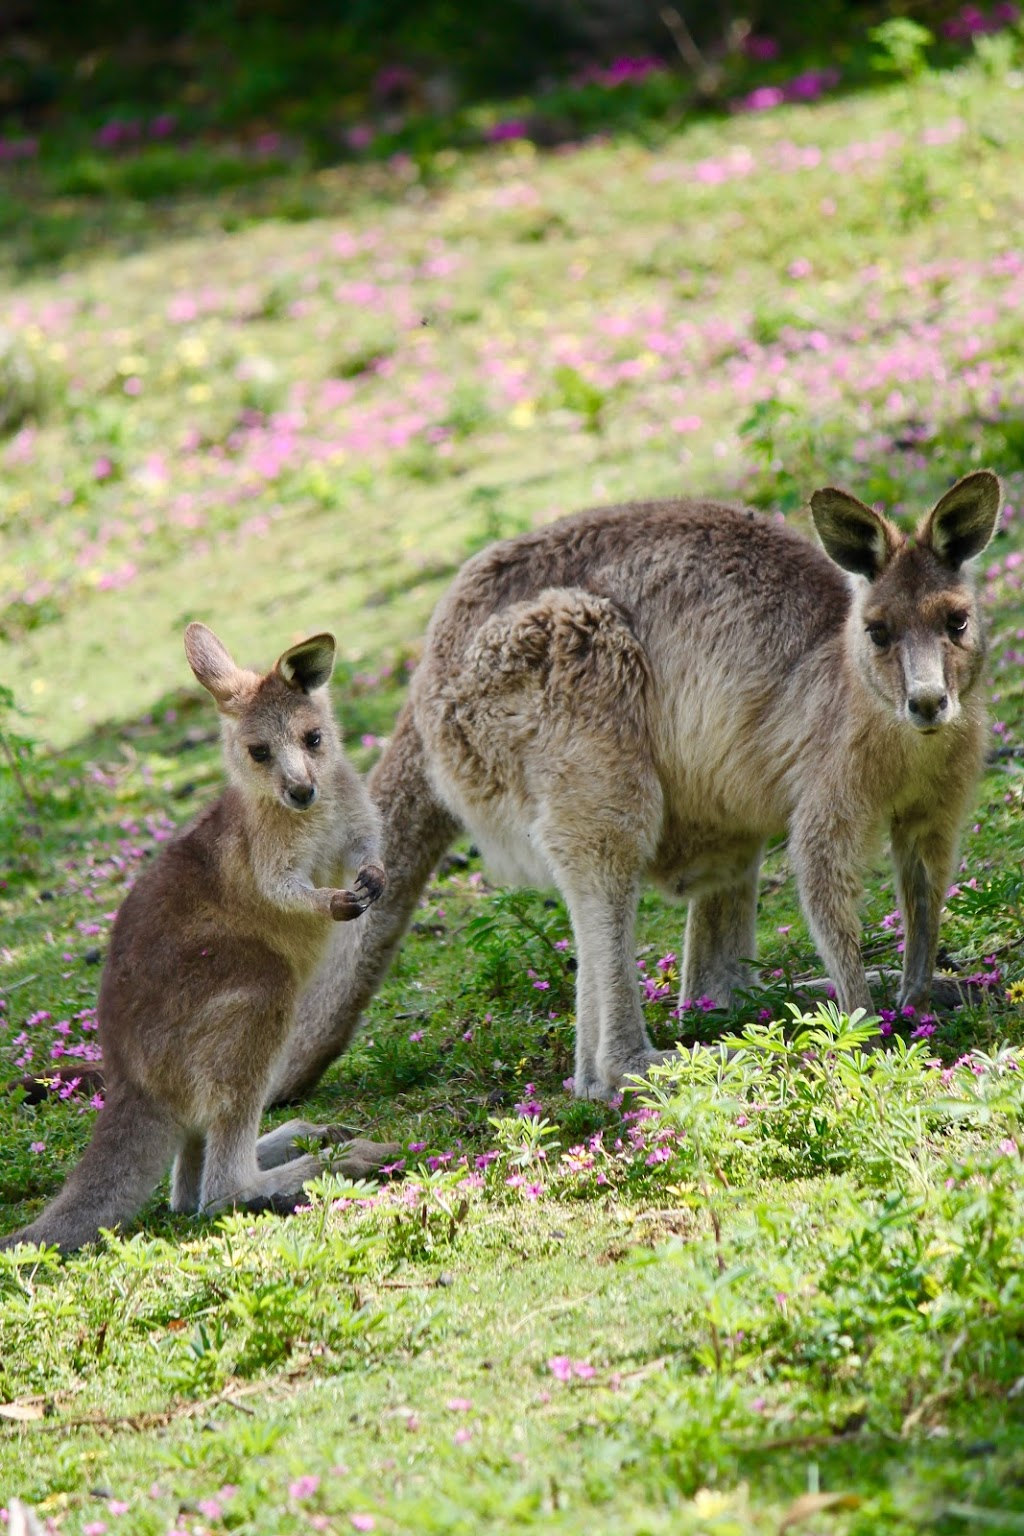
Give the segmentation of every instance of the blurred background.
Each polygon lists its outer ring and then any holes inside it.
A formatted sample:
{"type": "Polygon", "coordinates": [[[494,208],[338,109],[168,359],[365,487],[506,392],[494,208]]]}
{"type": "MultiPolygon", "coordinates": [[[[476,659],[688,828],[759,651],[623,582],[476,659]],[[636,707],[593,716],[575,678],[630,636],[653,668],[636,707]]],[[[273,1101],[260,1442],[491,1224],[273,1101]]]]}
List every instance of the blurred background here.
{"type": "Polygon", "coordinates": [[[678,121],[693,111],[763,110],[782,101],[812,101],[827,91],[855,89],[911,62],[927,30],[931,68],[955,67],[976,39],[1012,28],[1019,15],[1013,0],[980,6],[938,0],[892,6],[866,0],[818,0],[786,4],[642,0],[483,0],[472,6],[441,0],[155,0],[142,8],[125,0],[6,0],[0,10],[0,120],[5,124],[4,159],[40,161],[49,191],[71,193],[123,190],[138,197],[155,197],[183,186],[225,184],[271,173],[283,163],[325,166],[349,158],[385,157],[401,149],[417,157],[512,136],[551,146],[605,129],[678,121]],[[880,55],[872,32],[890,24],[889,56],[880,55]],[[204,145],[219,152],[205,160],[196,153],[204,145]]]}

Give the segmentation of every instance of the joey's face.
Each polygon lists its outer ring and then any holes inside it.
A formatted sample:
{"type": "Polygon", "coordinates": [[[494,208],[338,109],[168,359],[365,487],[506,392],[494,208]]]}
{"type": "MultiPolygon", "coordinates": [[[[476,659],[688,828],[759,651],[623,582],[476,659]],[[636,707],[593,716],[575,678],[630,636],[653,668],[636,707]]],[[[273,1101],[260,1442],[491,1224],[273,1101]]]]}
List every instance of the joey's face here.
{"type": "Polygon", "coordinates": [[[958,719],[962,699],[978,680],[984,657],[984,641],[975,597],[971,587],[925,549],[909,547],[899,553],[857,601],[853,617],[858,663],[871,690],[890,704],[901,723],[924,735],[936,734],[958,719]]]}
{"type": "Polygon", "coordinates": [[[306,812],[317,803],[323,788],[324,767],[335,741],[335,727],[323,692],[310,697],[294,691],[272,675],[262,681],[250,705],[237,717],[225,723],[227,753],[233,778],[250,792],[276,800],[289,811],[306,812]]]}
{"type": "Polygon", "coordinates": [[[231,778],[249,794],[276,800],[290,811],[305,812],[317,803],[332,763],[337,760],[340,743],[326,691],[335,660],[335,639],[326,631],[286,649],[266,676],[237,666],[225,646],[207,626],[195,620],[186,627],[184,639],[186,655],[195,677],[216,701],[221,715],[225,757],[231,778]]]}

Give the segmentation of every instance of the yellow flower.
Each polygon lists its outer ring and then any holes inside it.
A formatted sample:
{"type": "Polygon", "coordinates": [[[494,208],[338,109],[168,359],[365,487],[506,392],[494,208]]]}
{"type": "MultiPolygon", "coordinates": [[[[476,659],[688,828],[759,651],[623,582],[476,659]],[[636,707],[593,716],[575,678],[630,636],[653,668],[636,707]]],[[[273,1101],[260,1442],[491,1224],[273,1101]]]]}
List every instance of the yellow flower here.
{"type": "Polygon", "coordinates": [[[729,1511],[732,1501],[731,1496],[723,1492],[705,1488],[700,1490],[694,1495],[693,1504],[696,1514],[701,1518],[712,1518],[729,1511]]]}
{"type": "Polygon", "coordinates": [[[522,430],[529,428],[535,420],[536,410],[534,403],[528,400],[518,402],[509,415],[509,421],[516,428],[522,430]]]}

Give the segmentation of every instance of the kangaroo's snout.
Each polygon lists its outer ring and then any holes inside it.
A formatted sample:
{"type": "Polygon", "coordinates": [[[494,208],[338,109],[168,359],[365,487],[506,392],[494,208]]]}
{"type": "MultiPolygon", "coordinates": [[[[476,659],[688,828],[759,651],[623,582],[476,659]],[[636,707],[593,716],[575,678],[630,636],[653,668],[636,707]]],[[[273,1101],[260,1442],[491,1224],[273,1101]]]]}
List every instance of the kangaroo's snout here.
{"type": "Polygon", "coordinates": [[[908,693],[907,704],[907,717],[912,725],[923,731],[935,730],[950,718],[951,713],[948,693],[934,688],[922,688],[908,693]]]}
{"type": "Polygon", "coordinates": [[[283,798],[286,804],[298,810],[305,810],[312,806],[317,796],[317,790],[314,784],[306,782],[287,781],[283,788],[283,798]]]}

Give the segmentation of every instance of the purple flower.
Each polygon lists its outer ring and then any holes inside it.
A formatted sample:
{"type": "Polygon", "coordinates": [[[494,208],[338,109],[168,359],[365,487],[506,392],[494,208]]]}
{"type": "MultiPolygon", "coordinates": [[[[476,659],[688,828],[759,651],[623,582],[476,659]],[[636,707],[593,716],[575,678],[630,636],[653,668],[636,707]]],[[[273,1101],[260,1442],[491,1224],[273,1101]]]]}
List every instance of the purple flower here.
{"type": "Polygon", "coordinates": [[[785,100],[784,92],[778,87],[770,86],[763,86],[757,88],[736,103],[739,110],[757,112],[774,109],[782,104],[785,100]]]}
{"type": "Polygon", "coordinates": [[[778,57],[780,51],[778,41],[768,36],[750,33],[743,42],[743,52],[750,58],[760,62],[769,62],[778,57]]]}
{"type": "Polygon", "coordinates": [[[492,142],[499,142],[522,139],[528,136],[527,124],[520,119],[510,119],[493,123],[486,131],[485,137],[492,142]]]}

